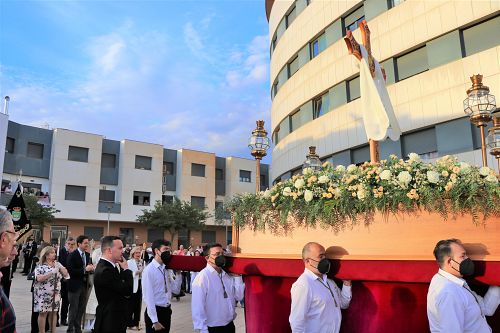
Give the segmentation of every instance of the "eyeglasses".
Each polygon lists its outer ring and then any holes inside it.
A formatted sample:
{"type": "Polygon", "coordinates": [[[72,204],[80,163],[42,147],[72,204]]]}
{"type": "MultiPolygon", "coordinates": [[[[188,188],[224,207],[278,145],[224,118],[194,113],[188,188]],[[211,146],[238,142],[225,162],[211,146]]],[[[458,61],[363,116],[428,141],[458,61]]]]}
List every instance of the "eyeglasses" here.
{"type": "Polygon", "coordinates": [[[15,236],[16,241],[19,236],[19,232],[15,231],[5,230],[4,232],[15,235],[15,236]]]}

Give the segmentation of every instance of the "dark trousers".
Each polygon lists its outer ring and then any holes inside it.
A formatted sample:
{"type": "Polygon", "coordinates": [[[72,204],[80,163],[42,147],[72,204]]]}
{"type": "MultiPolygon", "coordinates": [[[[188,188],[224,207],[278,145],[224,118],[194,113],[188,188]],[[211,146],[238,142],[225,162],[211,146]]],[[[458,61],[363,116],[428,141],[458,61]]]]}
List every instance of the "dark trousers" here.
{"type": "Polygon", "coordinates": [[[186,272],[184,270],[181,274],[182,276],[182,280],[181,289],[186,292],[189,293],[191,292],[190,279],[190,272],[186,272]]]}
{"type": "Polygon", "coordinates": [[[164,326],[165,330],[155,331],[152,326],[153,324],[147,313],[147,308],[144,315],[146,333],[168,333],[170,332],[171,320],[172,311],[170,306],[168,307],[162,307],[156,306],[156,310],[158,319],[158,322],[164,326]]]}
{"type": "Polygon", "coordinates": [[[33,257],[29,255],[24,255],[24,265],[22,273],[24,274],[28,274],[30,272],[31,266],[32,261],[33,257]]]}
{"type": "Polygon", "coordinates": [[[130,319],[127,326],[132,327],[139,326],[140,320],[142,301],[142,291],[141,280],[139,279],[138,289],[137,292],[132,294],[130,301],[130,309],[131,313],[130,315],[130,319]]]}
{"type": "Polygon", "coordinates": [[[235,333],[235,326],[232,320],[230,323],[224,326],[212,327],[208,327],[208,329],[209,333],[235,333]]]}
{"type": "Polygon", "coordinates": [[[68,290],[69,309],[68,318],[68,331],[72,331],[77,333],[81,332],[82,322],[83,315],[85,311],[86,295],[87,291],[85,287],[82,287],[78,290],[73,292],[68,290]]]}
{"type": "Polygon", "coordinates": [[[67,322],[68,314],[69,303],[68,296],[67,283],[63,280],[61,283],[61,302],[62,300],[61,308],[61,312],[60,316],[61,322],[67,322]]]}

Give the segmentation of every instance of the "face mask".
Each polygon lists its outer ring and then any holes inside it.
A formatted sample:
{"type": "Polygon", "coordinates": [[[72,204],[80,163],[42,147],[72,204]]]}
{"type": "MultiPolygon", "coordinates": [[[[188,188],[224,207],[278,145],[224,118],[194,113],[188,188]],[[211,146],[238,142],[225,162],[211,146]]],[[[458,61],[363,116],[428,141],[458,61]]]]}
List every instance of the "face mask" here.
{"type": "Polygon", "coordinates": [[[474,265],[473,261],[469,258],[465,258],[461,263],[459,263],[453,259],[452,260],[459,264],[459,273],[463,276],[469,276],[474,274],[474,265]]]}
{"type": "Polygon", "coordinates": [[[312,260],[319,263],[318,264],[316,268],[322,274],[326,274],[329,272],[330,268],[330,261],[326,258],[324,258],[319,261],[309,258],[311,260],[312,260]]]}
{"type": "Polygon", "coordinates": [[[221,255],[215,258],[215,262],[216,266],[221,267],[221,268],[225,266],[226,264],[226,259],[224,255],[221,255]]]}
{"type": "Polygon", "coordinates": [[[162,252],[160,257],[161,257],[162,262],[166,265],[168,264],[171,258],[171,254],[170,251],[166,251],[162,252]]]}

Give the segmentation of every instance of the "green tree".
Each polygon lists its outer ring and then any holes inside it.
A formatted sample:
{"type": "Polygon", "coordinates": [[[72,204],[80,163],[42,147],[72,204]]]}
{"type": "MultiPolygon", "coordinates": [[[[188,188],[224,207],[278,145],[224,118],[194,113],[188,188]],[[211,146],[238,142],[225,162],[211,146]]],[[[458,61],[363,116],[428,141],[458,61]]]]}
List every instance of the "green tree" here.
{"type": "Polygon", "coordinates": [[[43,230],[46,226],[51,224],[55,219],[54,213],[55,214],[61,211],[56,209],[54,205],[49,206],[38,203],[38,198],[35,196],[27,194],[24,194],[23,197],[25,204],[25,209],[27,217],[33,225],[38,225],[43,235],[43,230]]]}
{"type": "Polygon", "coordinates": [[[184,229],[195,230],[201,230],[205,225],[206,219],[210,217],[210,214],[205,211],[207,210],[192,206],[190,202],[182,201],[176,197],[171,203],[163,203],[159,201],[156,202],[153,209],[146,209],[142,210],[142,214],[137,217],[138,222],[143,223],[148,226],[166,230],[170,233],[172,242],[179,231],[184,229]]]}

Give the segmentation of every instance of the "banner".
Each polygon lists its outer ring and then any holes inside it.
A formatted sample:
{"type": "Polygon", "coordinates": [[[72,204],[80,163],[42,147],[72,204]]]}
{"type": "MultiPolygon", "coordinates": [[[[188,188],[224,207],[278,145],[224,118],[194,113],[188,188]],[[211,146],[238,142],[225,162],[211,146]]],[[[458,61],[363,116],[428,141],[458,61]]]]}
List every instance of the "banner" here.
{"type": "Polygon", "coordinates": [[[21,183],[19,183],[15,192],[7,208],[7,210],[11,213],[14,224],[15,230],[19,232],[20,235],[18,239],[20,239],[29,232],[32,228],[31,222],[27,218],[25,210],[25,205],[22,193],[23,192],[22,188],[21,183]]]}

